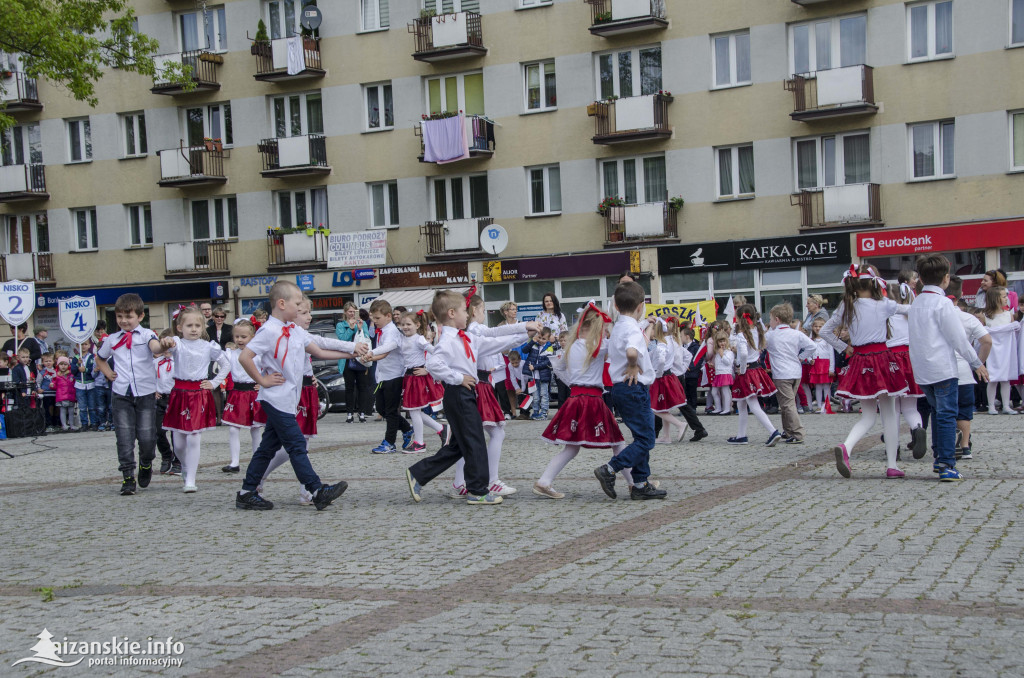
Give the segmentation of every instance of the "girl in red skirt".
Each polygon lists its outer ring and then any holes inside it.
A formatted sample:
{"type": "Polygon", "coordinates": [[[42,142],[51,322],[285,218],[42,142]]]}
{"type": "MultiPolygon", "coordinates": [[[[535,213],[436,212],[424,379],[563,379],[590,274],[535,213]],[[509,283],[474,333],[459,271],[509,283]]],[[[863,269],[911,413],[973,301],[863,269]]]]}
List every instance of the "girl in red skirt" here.
{"type": "Polygon", "coordinates": [[[667,443],[672,441],[671,426],[675,426],[678,430],[677,443],[685,434],[687,425],[670,412],[686,403],[685,393],[678,379],[671,371],[675,358],[674,343],[669,343],[670,332],[667,321],[660,317],[651,324],[650,333],[653,350],[648,349],[655,372],[655,380],[649,390],[651,409],[663,422],[662,437],[655,442],[667,443]]]}
{"type": "Polygon", "coordinates": [[[175,452],[182,464],[184,492],[191,493],[197,490],[195,481],[200,455],[200,437],[202,432],[216,428],[216,411],[212,391],[220,385],[230,372],[230,363],[219,345],[205,338],[205,319],[197,308],[191,307],[179,311],[175,322],[176,336],[162,339],[161,343],[173,356],[173,372],[175,383],[170,395],[162,427],[172,432],[175,452]],[[207,379],[210,363],[215,361],[219,364],[219,371],[212,381],[207,379]]]}
{"type": "Polygon", "coordinates": [[[441,435],[443,446],[447,438],[444,432],[445,427],[423,412],[424,407],[436,408],[440,406],[444,393],[443,386],[432,378],[425,368],[426,356],[433,353],[434,347],[426,337],[430,331],[429,318],[425,312],[403,312],[399,318],[398,327],[403,336],[399,349],[402,357],[405,374],[403,381],[402,408],[409,414],[413,431],[413,442],[404,453],[411,454],[425,451],[424,434],[424,426],[441,435]]]}
{"type": "MultiPolygon", "coordinates": [[[[917,408],[918,399],[924,395],[914,379],[913,371],[909,356],[909,327],[906,315],[895,314],[888,318],[889,338],[886,343],[900,367],[907,381],[908,391],[895,400],[897,416],[902,415],[911,431],[911,449],[915,458],[924,456],[927,446],[927,435],[923,425],[922,416],[917,408]]],[[[916,271],[900,271],[898,282],[889,286],[888,297],[901,305],[909,306],[916,296],[909,283],[916,275],[916,271]]]]}
{"type": "Polygon", "coordinates": [[[807,413],[813,413],[813,404],[817,403],[821,414],[826,413],[826,403],[831,394],[830,385],[835,374],[834,351],[821,336],[821,331],[826,321],[819,318],[812,322],[810,336],[816,347],[815,357],[813,363],[804,365],[804,376],[801,387],[807,402],[807,413]],[[812,385],[814,389],[814,396],[812,399],[812,385]]]}
{"type": "Polygon", "coordinates": [[[759,363],[761,353],[765,348],[765,332],[758,313],[753,305],[745,304],[736,309],[735,331],[731,338],[737,355],[737,373],[732,388],[732,397],[737,402],[738,418],[738,431],[736,436],[727,440],[729,444],[748,445],[747,430],[748,413],[754,416],[770,434],[765,446],[772,447],[781,439],[781,435],[762,408],[757,398],[770,396],[776,392],[775,384],[759,363]]]}
{"type": "Polygon", "coordinates": [[[230,365],[230,374],[233,386],[228,395],[222,415],[222,421],[228,428],[231,459],[229,464],[221,469],[226,473],[238,473],[240,469],[240,429],[248,429],[251,439],[252,450],[254,453],[259,444],[265,422],[259,422],[255,420],[256,411],[261,409],[256,399],[258,393],[257,386],[238,362],[238,358],[245,347],[255,334],[254,326],[247,319],[240,319],[233,325],[232,336],[236,348],[229,348],[225,352],[230,365]]]}
{"type": "MultiPolygon", "coordinates": [[[[614,416],[603,400],[603,370],[607,355],[606,325],[612,321],[592,301],[584,310],[571,334],[562,359],[553,362],[553,368],[564,382],[570,385],[570,396],[558,410],[542,434],[542,439],[550,443],[565,446],[551,460],[540,478],[533,486],[534,494],[555,499],[564,498],[564,494],[553,489],[552,484],[556,476],[578,453],[581,448],[612,448],[616,454],[625,447],[624,439],[614,416]]],[[[628,484],[633,485],[628,469],[621,471],[628,484]]]]}
{"type": "MultiPolygon", "coordinates": [[[[837,469],[843,477],[851,478],[850,452],[856,443],[870,431],[880,412],[883,426],[888,467],[886,478],[902,478],[905,474],[896,465],[899,423],[896,412],[896,399],[909,391],[906,375],[890,349],[886,346],[888,319],[895,314],[907,315],[910,306],[900,305],[885,296],[886,284],[873,267],[863,264],[851,266],[844,276],[844,298],[822,330],[822,336],[831,346],[849,357],[847,369],[840,377],[837,392],[840,396],[861,401],[861,416],[843,443],[833,447],[837,469]],[[849,345],[840,339],[836,332],[842,327],[848,328],[850,339],[849,345]]],[[[915,447],[915,459],[924,455],[917,452],[915,447]]]]}
{"type": "Polygon", "coordinates": [[[717,332],[711,339],[714,345],[714,350],[708,360],[713,366],[713,376],[709,385],[709,390],[713,395],[713,400],[717,403],[715,415],[732,415],[732,400],[731,393],[734,377],[736,354],[731,348],[729,334],[725,332],[717,332]]]}

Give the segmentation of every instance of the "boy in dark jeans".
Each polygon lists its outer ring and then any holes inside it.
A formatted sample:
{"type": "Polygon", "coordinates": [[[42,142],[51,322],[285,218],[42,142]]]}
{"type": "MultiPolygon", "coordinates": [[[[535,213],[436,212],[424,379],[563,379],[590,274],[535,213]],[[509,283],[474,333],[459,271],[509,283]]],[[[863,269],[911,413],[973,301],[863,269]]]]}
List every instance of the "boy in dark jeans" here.
{"type": "Polygon", "coordinates": [[[402,450],[408,450],[413,442],[412,427],[400,413],[404,377],[405,373],[400,348],[402,335],[393,321],[393,313],[390,305],[386,300],[378,299],[371,304],[370,311],[371,318],[376,328],[377,342],[376,347],[365,357],[375,365],[376,393],[375,405],[378,413],[384,417],[386,424],[385,436],[381,443],[370,451],[376,454],[386,454],[398,452],[395,444],[399,430],[403,436],[402,450]]]}
{"type": "Polygon", "coordinates": [[[547,419],[549,409],[550,387],[552,376],[550,357],[554,352],[553,344],[551,340],[551,329],[543,328],[540,332],[538,338],[529,342],[527,346],[529,354],[525,362],[524,373],[527,369],[533,376],[537,390],[533,404],[533,414],[530,419],[537,420],[547,419]]]}

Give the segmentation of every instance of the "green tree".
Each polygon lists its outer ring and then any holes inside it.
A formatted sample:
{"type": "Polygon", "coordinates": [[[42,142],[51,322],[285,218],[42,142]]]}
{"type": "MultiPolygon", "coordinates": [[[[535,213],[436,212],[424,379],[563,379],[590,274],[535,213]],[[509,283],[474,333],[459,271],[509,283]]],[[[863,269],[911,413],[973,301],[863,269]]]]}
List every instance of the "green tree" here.
{"type": "MultiPolygon", "coordinates": [[[[137,31],[135,13],[126,0],[0,0],[0,50],[21,55],[24,73],[30,77],[43,78],[65,89],[77,100],[96,106],[95,82],[103,76],[105,68],[115,68],[150,76],[157,72],[153,57],[159,47],[159,42],[137,31]]],[[[188,67],[177,65],[167,75],[188,87],[192,82],[188,67]]],[[[14,124],[14,119],[4,113],[4,106],[0,103],[0,132],[14,124]]]]}

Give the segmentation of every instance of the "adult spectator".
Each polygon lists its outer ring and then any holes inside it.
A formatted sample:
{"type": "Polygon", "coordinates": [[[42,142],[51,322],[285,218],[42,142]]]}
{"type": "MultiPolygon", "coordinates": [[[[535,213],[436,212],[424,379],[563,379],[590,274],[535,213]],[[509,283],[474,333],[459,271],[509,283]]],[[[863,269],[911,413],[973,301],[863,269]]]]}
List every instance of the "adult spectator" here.
{"type": "MultiPolygon", "coordinates": [[[[371,411],[374,386],[369,368],[358,361],[354,360],[338,360],[338,369],[344,378],[347,416],[346,422],[351,423],[357,413],[360,423],[366,422],[366,417],[371,411]]],[[[336,336],[341,341],[354,341],[360,332],[368,341],[372,337],[368,324],[360,318],[359,309],[351,302],[346,302],[343,307],[344,318],[335,325],[336,336]]]]}
{"type": "Polygon", "coordinates": [[[400,318],[403,313],[407,312],[407,307],[403,306],[398,306],[393,308],[392,313],[392,319],[396,326],[398,325],[400,318]]]}
{"type": "Polygon", "coordinates": [[[815,320],[821,319],[823,322],[827,322],[829,318],[829,313],[824,307],[826,302],[823,296],[816,294],[810,294],[806,301],[807,315],[804,320],[802,326],[806,333],[810,333],[811,328],[815,320]]]}
{"type": "Polygon", "coordinates": [[[50,349],[47,342],[48,332],[47,328],[36,325],[34,339],[38,343],[40,350],[40,354],[50,352],[50,349]]]}
{"type": "Polygon", "coordinates": [[[511,301],[506,301],[500,308],[500,312],[502,316],[502,321],[497,325],[499,326],[515,324],[517,323],[517,316],[518,308],[516,303],[511,301]]]}
{"type": "MultiPolygon", "coordinates": [[[[986,294],[988,289],[992,287],[1007,287],[1007,280],[1005,272],[1001,269],[994,269],[986,272],[981,282],[973,304],[975,307],[984,309],[986,304],[986,294]]],[[[1008,304],[1012,312],[1018,307],[1018,297],[1017,293],[1011,290],[1007,289],[1008,304]]]]}
{"type": "Polygon", "coordinates": [[[561,312],[558,297],[552,292],[548,292],[543,296],[542,303],[543,309],[536,319],[541,325],[550,329],[552,333],[552,339],[556,340],[560,333],[568,330],[565,316],[561,312]]]}
{"type": "Polygon", "coordinates": [[[201,302],[199,305],[199,309],[205,319],[209,323],[212,319],[212,311],[213,307],[211,302],[201,302]]]}
{"type": "Polygon", "coordinates": [[[233,326],[226,323],[226,311],[223,306],[218,306],[212,313],[212,317],[207,326],[207,331],[210,341],[216,342],[223,350],[226,346],[226,344],[232,341],[232,332],[233,326]]]}
{"type": "Polygon", "coordinates": [[[41,352],[38,343],[34,340],[26,340],[26,336],[28,327],[27,323],[23,323],[17,327],[15,336],[5,342],[1,350],[9,356],[16,357],[11,362],[12,367],[17,360],[16,356],[19,348],[27,348],[30,354],[30,358],[33,362],[38,361],[41,357],[41,352]]]}

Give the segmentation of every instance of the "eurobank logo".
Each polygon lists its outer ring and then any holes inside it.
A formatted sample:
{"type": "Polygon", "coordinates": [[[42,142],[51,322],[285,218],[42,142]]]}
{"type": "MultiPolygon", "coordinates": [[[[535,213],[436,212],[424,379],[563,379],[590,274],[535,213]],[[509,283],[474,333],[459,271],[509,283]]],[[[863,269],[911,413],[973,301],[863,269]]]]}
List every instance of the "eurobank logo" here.
{"type": "Polygon", "coordinates": [[[863,238],[861,242],[861,247],[862,251],[867,252],[874,252],[876,245],[875,237],[863,238]]]}

